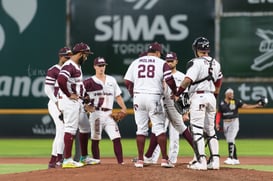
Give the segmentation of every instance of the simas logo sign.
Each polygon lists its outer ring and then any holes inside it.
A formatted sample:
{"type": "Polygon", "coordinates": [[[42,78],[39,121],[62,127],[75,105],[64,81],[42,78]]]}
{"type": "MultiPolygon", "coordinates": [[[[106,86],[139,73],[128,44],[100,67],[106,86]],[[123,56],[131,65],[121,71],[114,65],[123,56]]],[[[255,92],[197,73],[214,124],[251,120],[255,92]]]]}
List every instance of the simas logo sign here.
{"type": "MultiPolygon", "coordinates": [[[[115,54],[128,54],[133,53],[138,54],[144,51],[147,47],[147,43],[139,43],[140,41],[145,42],[151,42],[160,37],[166,42],[173,41],[182,41],[189,36],[189,29],[185,23],[186,23],[189,17],[185,14],[174,14],[172,15],[156,14],[151,15],[150,12],[155,11],[158,3],[162,3],[162,1],[156,0],[149,1],[147,0],[124,0],[123,3],[128,4],[127,7],[131,9],[131,14],[123,14],[119,15],[115,14],[111,15],[104,15],[98,16],[95,20],[95,26],[96,32],[94,36],[94,42],[105,42],[110,41],[114,42],[112,45],[115,54]]],[[[166,50],[172,49],[169,43],[162,44],[166,50]]]]}
{"type": "Polygon", "coordinates": [[[254,59],[254,63],[251,65],[251,69],[257,71],[262,71],[272,66],[273,66],[273,31],[269,30],[265,30],[257,28],[256,35],[260,37],[262,40],[260,43],[259,50],[262,54],[254,59]]]}

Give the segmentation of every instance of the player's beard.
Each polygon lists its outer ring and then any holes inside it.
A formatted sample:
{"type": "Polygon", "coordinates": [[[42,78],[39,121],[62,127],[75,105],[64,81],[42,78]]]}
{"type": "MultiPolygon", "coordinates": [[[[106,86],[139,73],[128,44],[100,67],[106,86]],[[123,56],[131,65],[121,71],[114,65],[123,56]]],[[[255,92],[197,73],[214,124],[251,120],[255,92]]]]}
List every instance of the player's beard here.
{"type": "Polygon", "coordinates": [[[87,59],[87,57],[86,56],[82,56],[79,60],[79,64],[82,65],[87,59]]]}

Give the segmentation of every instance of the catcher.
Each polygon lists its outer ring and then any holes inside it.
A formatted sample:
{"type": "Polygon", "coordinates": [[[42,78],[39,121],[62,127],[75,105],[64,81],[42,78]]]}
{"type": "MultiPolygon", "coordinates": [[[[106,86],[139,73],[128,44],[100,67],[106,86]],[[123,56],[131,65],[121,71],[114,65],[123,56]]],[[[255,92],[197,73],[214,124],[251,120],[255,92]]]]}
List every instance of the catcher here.
{"type": "Polygon", "coordinates": [[[238,109],[241,108],[251,109],[252,108],[259,108],[264,107],[267,103],[268,102],[267,98],[263,97],[262,97],[258,100],[256,104],[247,104],[242,101],[242,100],[234,98],[234,91],[230,88],[228,88],[225,92],[225,96],[224,100],[220,101],[220,103],[218,107],[218,111],[216,115],[216,129],[217,131],[221,130],[220,125],[220,120],[223,119],[223,127],[224,135],[228,144],[229,156],[224,162],[225,164],[234,165],[240,164],[240,162],[238,159],[237,154],[237,150],[235,145],[235,141],[237,134],[239,130],[239,118],[238,109]]]}

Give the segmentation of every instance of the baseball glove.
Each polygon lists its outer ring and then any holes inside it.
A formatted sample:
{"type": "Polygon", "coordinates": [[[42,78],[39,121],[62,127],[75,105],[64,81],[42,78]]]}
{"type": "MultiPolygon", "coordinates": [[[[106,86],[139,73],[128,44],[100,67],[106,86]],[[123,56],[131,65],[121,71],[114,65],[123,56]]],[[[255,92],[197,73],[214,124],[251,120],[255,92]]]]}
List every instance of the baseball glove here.
{"type": "Polygon", "coordinates": [[[127,115],[125,112],[121,111],[117,112],[113,112],[110,116],[117,122],[118,122],[126,117],[127,115]]]}
{"type": "Polygon", "coordinates": [[[59,118],[63,123],[64,121],[63,114],[64,113],[60,112],[59,118]]]}
{"type": "Polygon", "coordinates": [[[95,107],[87,104],[84,104],[84,110],[89,113],[91,113],[95,111],[95,107]]]}
{"type": "Polygon", "coordinates": [[[174,106],[178,112],[182,115],[189,111],[190,104],[189,99],[189,97],[187,93],[183,93],[180,98],[176,101],[174,101],[174,106]]]}
{"type": "Polygon", "coordinates": [[[263,96],[261,96],[259,100],[258,99],[257,103],[264,107],[268,104],[268,100],[267,97],[263,96]]]}

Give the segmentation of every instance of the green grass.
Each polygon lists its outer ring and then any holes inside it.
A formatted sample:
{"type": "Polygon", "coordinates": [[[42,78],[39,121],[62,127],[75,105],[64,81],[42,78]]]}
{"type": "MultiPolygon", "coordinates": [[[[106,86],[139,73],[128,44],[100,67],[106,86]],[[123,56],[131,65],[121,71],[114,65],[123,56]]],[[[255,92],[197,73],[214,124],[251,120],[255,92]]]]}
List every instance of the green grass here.
{"type": "MultiPolygon", "coordinates": [[[[51,154],[52,139],[0,139],[0,157],[47,157],[49,158],[51,154]]],[[[273,156],[273,139],[241,139],[236,141],[237,148],[238,152],[238,156],[273,156]]],[[[13,173],[23,172],[27,171],[36,170],[47,169],[47,163],[43,164],[0,164],[0,174],[13,173]]],[[[122,139],[124,157],[135,157],[137,154],[137,150],[136,143],[135,139],[122,139]]],[[[112,142],[108,139],[103,139],[100,144],[101,157],[114,157],[114,154],[112,142]]],[[[187,142],[182,138],[180,141],[180,147],[179,156],[193,156],[193,152],[191,148],[187,142]]],[[[251,165],[239,165],[237,166],[232,166],[232,168],[239,168],[260,170],[267,171],[273,171],[273,166],[251,165]]],[[[226,141],[221,139],[219,142],[219,148],[221,157],[228,157],[228,150],[226,141]]],[[[147,149],[149,142],[147,138],[145,149],[147,149]]],[[[90,154],[90,141],[88,148],[90,154]]],[[[207,155],[209,155],[207,148],[207,155]]]]}
{"type": "Polygon", "coordinates": [[[270,165],[237,165],[227,166],[229,165],[225,166],[227,165],[223,166],[223,167],[236,168],[247,169],[251,170],[266,171],[273,172],[273,167],[270,165]]]}
{"type": "MultiPolygon", "coordinates": [[[[51,151],[52,139],[0,139],[0,157],[50,157],[51,151]]],[[[273,148],[272,139],[241,139],[236,141],[236,144],[239,156],[273,156],[273,148]]],[[[136,141],[133,139],[122,139],[123,151],[125,157],[129,157],[137,155],[136,141]]],[[[103,139],[100,143],[101,156],[111,157],[114,156],[112,142],[108,139],[103,139]]],[[[192,156],[192,150],[188,144],[184,139],[180,139],[180,156],[192,156]]],[[[227,156],[228,151],[227,144],[224,140],[219,140],[219,148],[221,156],[227,156]]],[[[148,146],[148,138],[146,144],[146,149],[148,146]]],[[[90,150],[90,141],[89,143],[89,152],[90,150]]]]}
{"type": "Polygon", "coordinates": [[[23,172],[31,171],[36,170],[42,170],[47,169],[47,165],[43,164],[0,164],[0,174],[16,173],[23,172]]]}

